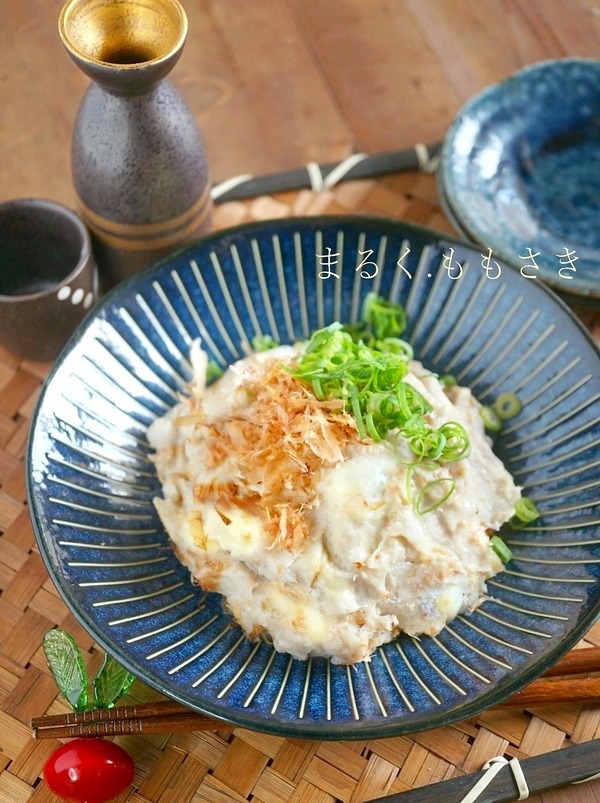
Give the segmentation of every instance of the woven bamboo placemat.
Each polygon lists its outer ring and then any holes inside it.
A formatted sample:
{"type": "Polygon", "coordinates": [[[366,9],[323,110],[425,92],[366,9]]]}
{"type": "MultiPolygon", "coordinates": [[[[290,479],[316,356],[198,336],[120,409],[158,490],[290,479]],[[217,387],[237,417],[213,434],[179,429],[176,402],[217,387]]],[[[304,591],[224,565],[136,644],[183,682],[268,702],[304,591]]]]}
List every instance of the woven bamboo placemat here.
{"type": "MultiPolygon", "coordinates": [[[[524,758],[600,737],[600,708],[559,705],[528,711],[489,711],[461,723],[416,735],[375,741],[317,742],[277,737],[226,726],[214,732],[126,737],[117,740],[131,753],[137,765],[133,786],[118,798],[119,803],[188,803],[233,801],[330,803],[337,800],[359,802],[478,770],[487,759],[499,754],[524,758]]],[[[0,349],[0,611],[0,803],[50,803],[57,800],[40,778],[42,766],[58,742],[32,740],[28,722],[34,715],[67,713],[67,704],[56,698],[56,688],[48,673],[40,645],[43,634],[57,624],[74,635],[91,670],[97,669],[103,656],[64,605],[47,574],[35,544],[25,503],[24,453],[30,417],[48,365],[18,361],[0,349]]],[[[407,172],[379,180],[351,181],[317,195],[307,190],[222,204],[215,209],[214,226],[218,229],[252,220],[307,214],[363,213],[400,218],[450,233],[452,229],[439,207],[433,177],[407,172]]],[[[600,799],[600,781],[531,798],[538,803],[591,803],[600,799]]],[[[156,700],[161,696],[141,683],[133,684],[129,701],[156,700]]],[[[600,341],[600,315],[582,310],[583,321],[600,341]]],[[[581,644],[600,645],[600,622],[581,644]]]]}

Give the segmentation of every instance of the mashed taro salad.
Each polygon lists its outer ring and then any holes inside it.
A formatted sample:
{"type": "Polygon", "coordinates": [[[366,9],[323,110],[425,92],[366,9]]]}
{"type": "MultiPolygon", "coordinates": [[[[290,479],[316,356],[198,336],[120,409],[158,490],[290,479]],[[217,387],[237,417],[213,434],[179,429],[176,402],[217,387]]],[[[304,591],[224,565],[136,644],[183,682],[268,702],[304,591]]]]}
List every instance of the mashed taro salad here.
{"type": "Polygon", "coordinates": [[[498,428],[501,419],[518,412],[518,400],[505,396],[495,410],[482,407],[467,388],[459,387],[451,377],[438,377],[413,358],[411,347],[401,339],[406,320],[401,306],[370,295],[365,301],[362,323],[351,327],[335,323],[314,333],[308,342],[286,347],[262,341],[263,349],[231,365],[220,378],[208,385],[209,361],[197,342],[192,349],[193,379],[188,394],[168,414],[152,423],[148,433],[164,494],[154,502],[179,558],[201,588],[222,594],[230,613],[251,639],[268,638],[276,649],[299,659],[327,655],[334,663],[349,664],[366,660],[376,648],[401,633],[435,635],[456,615],[474,610],[484,599],[487,579],[501,571],[511,552],[495,532],[515,515],[528,522],[537,514],[493,451],[485,427],[498,428]]]}

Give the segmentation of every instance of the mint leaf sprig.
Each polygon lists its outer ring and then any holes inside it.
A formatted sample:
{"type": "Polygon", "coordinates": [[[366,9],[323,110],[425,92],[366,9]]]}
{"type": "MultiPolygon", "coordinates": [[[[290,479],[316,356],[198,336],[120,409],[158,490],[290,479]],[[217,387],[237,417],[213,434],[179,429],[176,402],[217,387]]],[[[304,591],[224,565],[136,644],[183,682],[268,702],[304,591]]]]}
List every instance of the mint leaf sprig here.
{"type": "Polygon", "coordinates": [[[135,679],[133,675],[124,668],[109,655],[105,655],[104,660],[92,683],[93,695],[89,695],[89,680],[79,647],[71,635],[57,628],[47,632],[43,639],[42,644],[48,667],[59,689],[61,695],[69,704],[75,712],[79,712],[93,709],[112,708],[116,703],[128,690],[135,679]]]}

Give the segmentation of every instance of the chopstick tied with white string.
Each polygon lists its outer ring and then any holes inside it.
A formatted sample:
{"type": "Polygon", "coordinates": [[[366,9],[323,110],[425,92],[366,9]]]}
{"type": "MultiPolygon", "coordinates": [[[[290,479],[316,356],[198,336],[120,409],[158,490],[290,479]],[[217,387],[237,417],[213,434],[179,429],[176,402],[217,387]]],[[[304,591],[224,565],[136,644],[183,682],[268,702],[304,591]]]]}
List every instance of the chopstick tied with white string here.
{"type": "Polygon", "coordinates": [[[496,757],[487,762],[483,771],[420,787],[393,795],[370,801],[370,803],[466,803],[508,803],[515,800],[526,800],[532,795],[573,784],[586,783],[600,778],[600,773],[594,771],[600,766],[600,738],[590,742],[575,745],[520,761],[515,758],[508,760],[502,756],[496,757]]]}

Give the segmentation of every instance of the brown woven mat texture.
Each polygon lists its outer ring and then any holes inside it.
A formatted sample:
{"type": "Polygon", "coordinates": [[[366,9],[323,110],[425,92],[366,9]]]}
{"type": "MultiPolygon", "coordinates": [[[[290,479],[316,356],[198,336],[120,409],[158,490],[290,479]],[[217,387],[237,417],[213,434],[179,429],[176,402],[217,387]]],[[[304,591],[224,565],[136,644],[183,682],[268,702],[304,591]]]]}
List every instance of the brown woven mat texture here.
{"type": "MultiPolygon", "coordinates": [[[[213,732],[125,737],[117,739],[137,762],[133,785],[118,798],[119,803],[189,803],[232,801],[327,803],[338,800],[356,803],[479,770],[486,760],[499,754],[524,758],[600,737],[600,707],[563,704],[530,711],[488,711],[467,721],[415,735],[373,741],[327,742],[292,740],[226,726],[213,732]]],[[[20,363],[5,351],[0,351],[0,803],[51,803],[57,799],[39,778],[46,758],[59,744],[54,740],[33,741],[28,722],[34,716],[67,712],[46,667],[40,643],[45,632],[57,625],[74,634],[92,671],[100,665],[102,653],[68,611],[47,574],[36,546],[26,507],[24,454],[30,418],[48,365],[30,361],[20,363]]],[[[223,204],[215,208],[214,227],[218,229],[248,221],[297,215],[360,213],[404,219],[452,234],[452,229],[439,207],[433,177],[408,172],[380,180],[350,181],[317,195],[307,190],[223,204]]],[[[529,799],[538,803],[589,803],[600,800],[600,780],[529,799]]],[[[130,690],[129,701],[159,700],[161,696],[137,681],[130,690]]],[[[590,330],[600,341],[600,314],[577,310],[590,330]]],[[[580,646],[600,645],[600,622],[590,631],[580,646]]]]}

